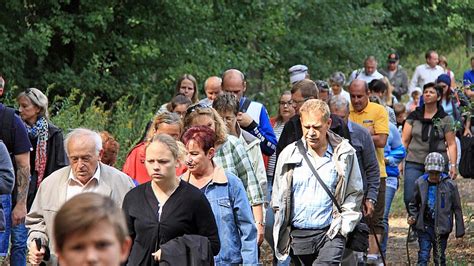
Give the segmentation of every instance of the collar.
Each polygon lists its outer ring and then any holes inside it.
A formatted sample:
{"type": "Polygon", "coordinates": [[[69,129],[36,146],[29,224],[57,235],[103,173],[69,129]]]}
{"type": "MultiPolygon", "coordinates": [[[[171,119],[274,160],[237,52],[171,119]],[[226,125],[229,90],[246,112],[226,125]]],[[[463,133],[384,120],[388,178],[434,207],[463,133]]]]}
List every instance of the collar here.
{"type": "Polygon", "coordinates": [[[362,111],[358,112],[353,108],[352,104],[350,104],[350,112],[356,113],[358,114],[363,113],[367,113],[367,112],[366,110],[371,103],[370,100],[367,105],[362,111]]]}
{"type": "MultiPolygon", "coordinates": [[[[223,168],[220,167],[215,165],[214,167],[213,176],[211,183],[226,184],[228,181],[227,177],[223,168]]],[[[189,181],[191,173],[188,169],[182,176],[182,180],[183,180],[189,183],[189,181]]]]}
{"type": "Polygon", "coordinates": [[[430,67],[426,62],[425,64],[425,68],[428,69],[432,70],[437,69],[438,65],[434,66],[436,67],[430,67]]]}
{"type": "Polygon", "coordinates": [[[71,170],[70,170],[68,178],[68,183],[72,181],[76,182],[83,185],[84,186],[88,185],[93,179],[96,179],[98,184],[100,180],[100,162],[99,162],[96,170],[94,174],[91,178],[86,184],[82,184],[73,174],[72,168],[71,170]]]}
{"type": "Polygon", "coordinates": [[[347,125],[349,132],[351,133],[355,132],[353,130],[353,123],[349,120],[348,119],[347,125]]]}

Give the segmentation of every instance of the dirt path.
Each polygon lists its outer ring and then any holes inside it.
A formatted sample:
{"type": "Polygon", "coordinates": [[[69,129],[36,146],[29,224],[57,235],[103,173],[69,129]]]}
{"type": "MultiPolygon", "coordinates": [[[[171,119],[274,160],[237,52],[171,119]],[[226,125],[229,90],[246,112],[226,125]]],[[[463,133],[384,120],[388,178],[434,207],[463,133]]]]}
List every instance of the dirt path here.
{"type": "MultiPolygon", "coordinates": [[[[458,178],[457,183],[463,207],[463,212],[466,229],[466,234],[462,239],[456,240],[452,232],[448,241],[448,246],[446,254],[449,265],[469,265],[474,264],[474,218],[472,217],[474,214],[474,194],[472,193],[474,188],[474,180],[458,178]]],[[[408,260],[406,248],[406,238],[408,230],[408,226],[406,222],[406,217],[391,217],[389,221],[390,225],[390,230],[387,254],[387,264],[392,265],[408,265],[408,260]]],[[[409,244],[410,257],[412,266],[416,264],[418,246],[418,242],[414,242],[409,244]]],[[[396,193],[404,193],[399,191],[396,193]]]]}
{"type": "MultiPolygon", "coordinates": [[[[448,243],[448,247],[446,252],[448,265],[474,265],[474,217],[469,222],[469,216],[474,216],[474,184],[474,180],[458,178],[457,183],[463,205],[463,211],[466,229],[466,235],[460,240],[456,240],[451,233],[448,243]]],[[[390,223],[390,229],[387,253],[387,265],[408,265],[408,261],[406,245],[406,238],[408,230],[408,226],[406,222],[406,217],[398,215],[398,217],[391,216],[389,221],[390,223]]],[[[271,253],[268,245],[264,242],[261,256],[263,265],[271,265],[271,253]]],[[[410,256],[411,265],[416,265],[418,246],[418,242],[414,242],[408,244],[410,256]]],[[[397,193],[404,193],[400,189],[397,193]]]]}

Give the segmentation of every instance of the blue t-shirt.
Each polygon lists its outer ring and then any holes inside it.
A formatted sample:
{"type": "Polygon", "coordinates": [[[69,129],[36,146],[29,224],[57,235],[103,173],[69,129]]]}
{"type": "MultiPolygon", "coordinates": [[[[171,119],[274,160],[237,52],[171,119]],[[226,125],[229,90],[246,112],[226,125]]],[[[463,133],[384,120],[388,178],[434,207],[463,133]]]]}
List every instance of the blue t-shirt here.
{"type": "Polygon", "coordinates": [[[464,73],[463,80],[463,85],[467,85],[474,84],[474,69],[470,69],[472,70],[469,70],[464,73]]]}
{"type": "Polygon", "coordinates": [[[437,184],[435,183],[431,183],[429,180],[428,182],[427,203],[424,216],[424,222],[428,224],[434,224],[435,218],[435,209],[437,190],[437,184]]]}
{"type": "MultiPolygon", "coordinates": [[[[11,138],[13,142],[13,151],[8,150],[15,155],[16,155],[24,153],[29,152],[33,149],[32,148],[27,132],[26,128],[21,119],[18,115],[15,114],[13,124],[13,129],[11,133],[12,134],[11,138]]],[[[0,103],[0,112],[4,111],[5,107],[4,105],[0,103]]],[[[0,121],[0,126],[3,126],[1,125],[2,121],[0,121]]]]}

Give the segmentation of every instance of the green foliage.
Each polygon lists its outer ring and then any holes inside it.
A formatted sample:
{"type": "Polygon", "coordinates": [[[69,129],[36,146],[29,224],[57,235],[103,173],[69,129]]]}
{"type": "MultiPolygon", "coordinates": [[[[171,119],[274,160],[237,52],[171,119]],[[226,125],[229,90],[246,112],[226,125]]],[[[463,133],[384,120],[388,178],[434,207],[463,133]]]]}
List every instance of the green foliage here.
{"type": "Polygon", "coordinates": [[[51,121],[66,133],[75,128],[80,127],[84,127],[99,131],[106,130],[110,132],[121,145],[116,166],[120,169],[130,149],[139,141],[144,131],[147,122],[152,119],[154,107],[154,99],[146,99],[144,96],[139,99],[128,96],[121,98],[109,108],[102,102],[95,99],[89,104],[85,103],[86,96],[76,89],[73,89],[70,95],[66,98],[56,97],[55,99],[56,105],[51,108],[51,121]]]}

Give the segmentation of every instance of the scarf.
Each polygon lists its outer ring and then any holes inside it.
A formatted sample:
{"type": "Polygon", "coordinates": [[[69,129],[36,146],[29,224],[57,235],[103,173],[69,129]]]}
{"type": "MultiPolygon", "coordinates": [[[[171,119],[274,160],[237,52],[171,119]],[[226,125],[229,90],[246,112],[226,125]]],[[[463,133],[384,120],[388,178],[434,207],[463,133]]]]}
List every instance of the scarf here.
{"type": "Polygon", "coordinates": [[[27,129],[28,134],[30,139],[37,139],[36,147],[35,164],[35,169],[37,173],[37,186],[39,186],[41,182],[44,177],[46,167],[47,155],[46,153],[48,137],[49,137],[48,130],[48,125],[47,120],[43,117],[39,117],[36,123],[32,126],[25,124],[27,129]]]}
{"type": "Polygon", "coordinates": [[[437,152],[437,148],[440,141],[444,141],[444,137],[440,139],[440,134],[442,134],[440,127],[435,121],[439,121],[448,115],[441,106],[438,106],[437,111],[433,117],[429,119],[424,118],[424,111],[425,107],[424,105],[420,107],[417,107],[414,111],[410,113],[407,119],[417,120],[421,122],[422,126],[422,142],[428,142],[429,146],[429,152],[437,152]]]}

